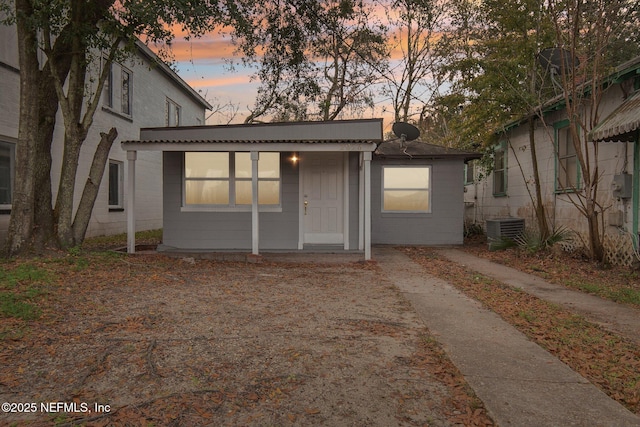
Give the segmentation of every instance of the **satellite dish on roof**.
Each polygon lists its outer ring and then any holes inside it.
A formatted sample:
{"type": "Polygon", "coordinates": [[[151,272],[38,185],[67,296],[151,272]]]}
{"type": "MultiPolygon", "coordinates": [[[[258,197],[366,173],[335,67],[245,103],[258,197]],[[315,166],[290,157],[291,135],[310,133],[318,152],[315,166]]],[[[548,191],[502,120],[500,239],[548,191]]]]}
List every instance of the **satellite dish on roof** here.
{"type": "Polygon", "coordinates": [[[552,48],[547,48],[542,50],[538,55],[538,61],[541,66],[546,69],[551,70],[551,72],[560,73],[563,69],[566,71],[570,71],[577,67],[580,63],[578,58],[572,56],[570,52],[566,49],[557,47],[552,48]]]}
{"type": "Polygon", "coordinates": [[[567,49],[556,47],[552,48],[547,48],[542,50],[537,57],[538,62],[545,70],[549,72],[555,90],[563,91],[559,82],[557,81],[556,76],[563,72],[568,74],[580,64],[579,60],[570,53],[567,49]]]}
{"type": "Polygon", "coordinates": [[[397,122],[393,124],[392,129],[393,133],[404,141],[411,141],[417,139],[420,135],[419,129],[412,125],[408,123],[404,122],[397,122]]]}

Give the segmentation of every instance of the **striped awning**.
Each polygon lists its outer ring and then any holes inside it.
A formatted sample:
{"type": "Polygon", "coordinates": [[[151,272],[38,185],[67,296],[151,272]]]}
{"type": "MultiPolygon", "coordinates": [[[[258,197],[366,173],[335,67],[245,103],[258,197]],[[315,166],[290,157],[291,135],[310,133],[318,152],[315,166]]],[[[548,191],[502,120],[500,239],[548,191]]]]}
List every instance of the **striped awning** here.
{"type": "Polygon", "coordinates": [[[637,132],[640,127],[640,90],[634,95],[626,100],[590,132],[591,140],[596,141],[624,141],[633,142],[637,137],[637,132]]]}

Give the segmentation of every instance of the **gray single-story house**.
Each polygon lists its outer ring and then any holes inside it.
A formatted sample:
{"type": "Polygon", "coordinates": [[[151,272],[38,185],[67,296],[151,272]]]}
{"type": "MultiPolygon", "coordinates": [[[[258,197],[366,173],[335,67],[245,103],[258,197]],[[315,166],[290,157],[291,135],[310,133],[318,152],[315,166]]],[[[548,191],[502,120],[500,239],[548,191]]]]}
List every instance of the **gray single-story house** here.
{"type": "MultiPolygon", "coordinates": [[[[412,141],[383,141],[383,119],[368,119],[322,122],[306,122],[140,129],[140,141],[125,141],[121,145],[128,154],[129,176],[135,176],[137,151],[159,151],[163,153],[163,242],[158,251],[250,251],[256,256],[262,251],[296,251],[325,248],[364,252],[365,259],[371,259],[371,244],[445,245],[462,243],[464,214],[463,191],[463,163],[480,155],[412,141]]],[[[135,252],[135,209],[129,209],[128,251],[135,252]]],[[[134,205],[135,181],[130,179],[127,194],[129,204],[134,205]]]]}

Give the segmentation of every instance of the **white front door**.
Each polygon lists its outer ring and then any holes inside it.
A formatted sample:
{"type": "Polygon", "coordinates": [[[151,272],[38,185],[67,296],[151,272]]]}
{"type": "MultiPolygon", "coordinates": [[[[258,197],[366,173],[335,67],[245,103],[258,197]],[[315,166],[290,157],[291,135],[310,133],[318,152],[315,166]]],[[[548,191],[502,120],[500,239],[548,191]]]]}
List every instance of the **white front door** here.
{"type": "Polygon", "coordinates": [[[304,235],[303,243],[310,244],[344,244],[344,199],[343,190],[344,154],[339,152],[306,152],[301,160],[302,175],[301,198],[303,217],[303,229],[304,235]]]}

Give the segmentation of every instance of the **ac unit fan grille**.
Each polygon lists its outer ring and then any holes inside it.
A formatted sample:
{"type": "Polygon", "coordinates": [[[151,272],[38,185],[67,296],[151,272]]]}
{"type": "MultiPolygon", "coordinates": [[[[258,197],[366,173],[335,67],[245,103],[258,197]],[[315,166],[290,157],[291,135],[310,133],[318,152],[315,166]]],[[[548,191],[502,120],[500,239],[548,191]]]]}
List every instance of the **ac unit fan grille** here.
{"type": "Polygon", "coordinates": [[[495,219],[486,221],[487,236],[488,240],[499,240],[504,238],[515,239],[523,233],[524,229],[524,219],[518,218],[506,218],[502,219],[495,219]]]}

